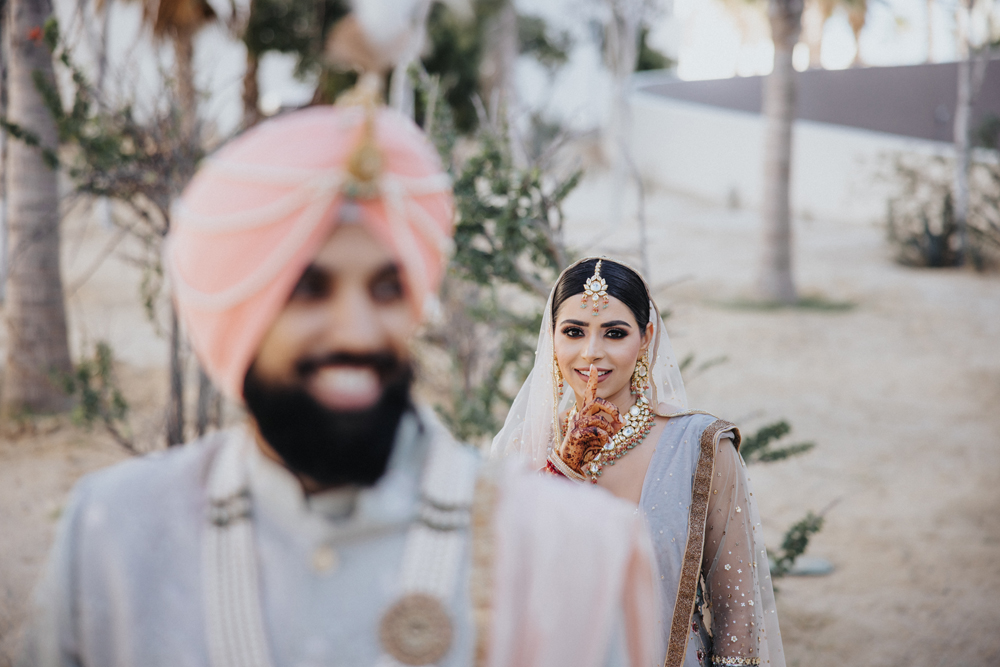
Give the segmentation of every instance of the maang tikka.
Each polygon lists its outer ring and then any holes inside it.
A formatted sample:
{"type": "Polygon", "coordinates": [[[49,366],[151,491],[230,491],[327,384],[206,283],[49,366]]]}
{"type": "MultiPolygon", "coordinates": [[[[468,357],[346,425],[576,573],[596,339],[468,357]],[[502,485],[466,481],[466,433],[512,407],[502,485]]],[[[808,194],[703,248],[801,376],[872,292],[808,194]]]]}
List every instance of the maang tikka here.
{"type": "Polygon", "coordinates": [[[581,301],[581,308],[586,308],[588,304],[588,300],[592,300],[592,314],[596,317],[599,313],[599,309],[598,304],[601,303],[604,310],[609,306],[609,297],[607,291],[608,287],[607,283],[600,274],[600,270],[602,265],[602,260],[598,260],[593,276],[586,280],[584,284],[584,294],[581,301]]]}

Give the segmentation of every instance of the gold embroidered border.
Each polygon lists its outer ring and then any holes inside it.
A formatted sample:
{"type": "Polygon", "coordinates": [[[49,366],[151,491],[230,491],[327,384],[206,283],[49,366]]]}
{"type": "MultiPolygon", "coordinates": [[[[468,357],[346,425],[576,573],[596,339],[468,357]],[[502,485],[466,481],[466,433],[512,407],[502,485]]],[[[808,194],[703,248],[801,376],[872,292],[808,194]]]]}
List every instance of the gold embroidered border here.
{"type": "Polygon", "coordinates": [[[489,463],[484,466],[477,480],[471,518],[471,534],[472,540],[470,593],[476,636],[474,651],[474,666],[485,667],[489,656],[492,624],[492,608],[494,581],[494,554],[495,546],[494,515],[499,492],[497,482],[498,466],[489,463]]]}
{"type": "Polygon", "coordinates": [[[704,547],[705,529],[710,491],[718,441],[724,432],[733,430],[737,444],[739,436],[734,424],[718,419],[705,429],[700,440],[700,454],[694,477],[688,525],[688,536],[683,557],[679,584],[671,624],[664,667],[679,667],[683,664],[689,635],[704,547]]]}

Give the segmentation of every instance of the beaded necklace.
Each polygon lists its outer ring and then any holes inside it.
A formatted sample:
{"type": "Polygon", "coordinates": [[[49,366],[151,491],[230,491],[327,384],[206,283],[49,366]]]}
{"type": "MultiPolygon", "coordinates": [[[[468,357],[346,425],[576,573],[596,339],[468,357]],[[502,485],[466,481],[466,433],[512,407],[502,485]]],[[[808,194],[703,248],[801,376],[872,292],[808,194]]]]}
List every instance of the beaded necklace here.
{"type": "MultiPolygon", "coordinates": [[[[591,483],[595,484],[600,476],[605,465],[613,465],[619,459],[642,442],[651,430],[655,417],[650,408],[648,400],[645,396],[640,395],[636,402],[622,417],[623,426],[582,470],[583,474],[589,477],[591,483]]],[[[567,419],[567,429],[577,411],[575,403],[567,419]]]]}

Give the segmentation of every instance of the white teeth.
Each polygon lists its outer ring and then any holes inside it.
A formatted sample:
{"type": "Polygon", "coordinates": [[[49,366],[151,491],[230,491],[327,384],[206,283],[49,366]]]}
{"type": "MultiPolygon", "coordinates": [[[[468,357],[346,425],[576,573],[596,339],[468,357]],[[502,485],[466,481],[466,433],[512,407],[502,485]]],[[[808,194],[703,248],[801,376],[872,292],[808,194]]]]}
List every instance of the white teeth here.
{"type": "MultiPolygon", "coordinates": [[[[590,373],[589,369],[587,370],[579,370],[580,373],[589,378],[590,377],[590,373]]],[[[606,375],[611,372],[610,370],[607,370],[603,371],[599,371],[598,373],[599,377],[602,376],[606,375]]]]}
{"type": "Polygon", "coordinates": [[[380,383],[377,373],[372,369],[367,367],[333,366],[323,368],[317,372],[310,383],[312,390],[318,400],[328,407],[336,409],[356,409],[370,406],[378,399],[380,392],[380,383]]]}

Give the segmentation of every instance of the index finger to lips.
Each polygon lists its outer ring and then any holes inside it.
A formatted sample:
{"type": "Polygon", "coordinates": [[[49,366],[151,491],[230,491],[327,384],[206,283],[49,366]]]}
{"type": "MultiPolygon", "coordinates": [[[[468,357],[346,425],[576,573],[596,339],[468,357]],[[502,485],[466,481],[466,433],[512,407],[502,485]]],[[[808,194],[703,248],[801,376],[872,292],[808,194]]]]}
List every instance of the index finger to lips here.
{"type": "Polygon", "coordinates": [[[590,364],[589,375],[587,387],[585,392],[584,403],[591,403],[596,399],[598,379],[600,378],[595,364],[590,364]]]}

